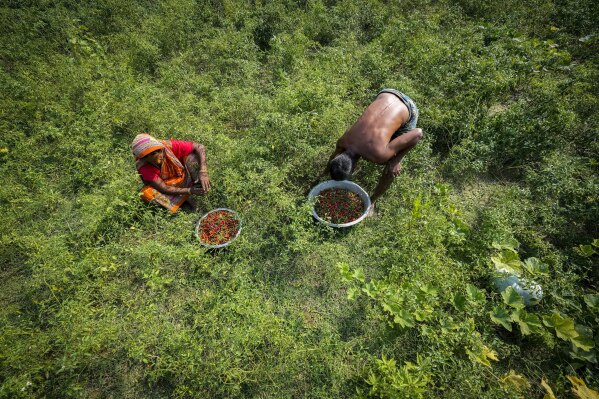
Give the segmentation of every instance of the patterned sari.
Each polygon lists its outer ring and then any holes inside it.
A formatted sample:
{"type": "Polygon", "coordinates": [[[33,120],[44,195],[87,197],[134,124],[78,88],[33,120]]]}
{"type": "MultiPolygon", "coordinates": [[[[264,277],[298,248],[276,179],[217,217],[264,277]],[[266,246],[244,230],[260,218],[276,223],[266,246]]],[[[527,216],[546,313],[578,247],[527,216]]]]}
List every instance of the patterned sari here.
{"type": "MultiPolygon", "coordinates": [[[[132,150],[136,160],[136,169],[148,163],[142,158],[156,150],[162,149],[164,152],[164,156],[160,171],[160,176],[166,185],[183,188],[192,186],[192,178],[188,170],[187,162],[183,163],[176,157],[172,151],[171,145],[168,140],[158,140],[147,134],[139,134],[134,140],[132,144],[132,150]]],[[[156,203],[172,212],[176,212],[189,196],[189,194],[177,195],[164,194],[149,185],[144,185],[140,191],[140,196],[143,201],[151,203],[156,203]]]]}

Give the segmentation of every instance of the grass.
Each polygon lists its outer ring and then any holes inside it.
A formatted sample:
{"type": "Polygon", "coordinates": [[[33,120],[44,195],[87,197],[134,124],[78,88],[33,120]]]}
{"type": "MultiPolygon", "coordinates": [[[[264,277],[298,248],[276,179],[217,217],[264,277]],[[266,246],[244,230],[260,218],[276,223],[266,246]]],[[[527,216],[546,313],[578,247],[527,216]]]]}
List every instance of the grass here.
{"type": "MultiPolygon", "coordinates": [[[[0,100],[0,168],[5,180],[0,189],[2,235],[0,239],[0,397],[197,397],[228,398],[331,397],[495,398],[541,396],[545,378],[559,398],[568,395],[572,385],[565,377],[578,374],[592,389],[599,387],[595,348],[598,320],[591,300],[597,293],[597,187],[597,124],[596,9],[592,2],[509,2],[502,6],[472,1],[401,3],[342,1],[271,2],[267,3],[190,1],[74,3],[67,1],[32,3],[10,2],[1,7],[0,86],[5,94],[0,100]],[[379,216],[346,230],[327,229],[311,219],[306,197],[337,141],[383,86],[404,90],[419,106],[424,139],[404,160],[402,174],[381,201],[379,216]],[[142,204],[136,195],[140,184],[128,146],[140,131],[159,137],[198,141],[206,146],[213,192],[199,199],[200,213],[171,214],[142,204]],[[510,333],[488,316],[497,306],[512,310],[492,286],[494,244],[514,242],[521,261],[534,256],[547,265],[550,273],[531,276],[542,285],[545,297],[539,306],[527,309],[529,321],[559,312],[592,341],[575,344],[542,322],[529,336],[516,320],[510,333]],[[199,246],[192,231],[202,212],[225,206],[241,213],[245,227],[233,245],[219,252],[199,246]],[[522,379],[505,377],[513,370],[522,379]]],[[[353,180],[371,192],[381,167],[361,162],[353,180]]]]}

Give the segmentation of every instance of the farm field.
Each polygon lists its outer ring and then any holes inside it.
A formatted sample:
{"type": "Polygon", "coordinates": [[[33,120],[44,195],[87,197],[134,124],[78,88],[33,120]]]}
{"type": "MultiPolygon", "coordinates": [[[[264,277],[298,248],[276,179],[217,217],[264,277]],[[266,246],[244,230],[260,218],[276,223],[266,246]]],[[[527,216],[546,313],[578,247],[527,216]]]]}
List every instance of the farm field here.
{"type": "MultiPolygon", "coordinates": [[[[599,331],[599,3],[591,0],[420,1],[346,0],[177,0],[143,1],[6,0],[0,4],[0,226],[0,398],[597,398],[599,331]],[[336,142],[384,87],[406,92],[418,105],[424,137],[402,162],[402,172],[378,203],[378,214],[344,230],[327,227],[314,221],[306,195],[319,180],[336,142]],[[131,151],[131,140],[144,131],[158,138],[194,141],[205,145],[213,191],[198,198],[198,211],[172,213],[140,202],[141,183],[131,151]],[[244,225],[235,242],[224,250],[200,246],[193,230],[202,213],[222,207],[236,210],[244,225]],[[513,287],[500,292],[494,284],[501,268],[519,276],[522,283],[542,288],[542,299],[532,304],[513,287]]],[[[361,161],[351,180],[372,193],[383,167],[361,161]]]]}

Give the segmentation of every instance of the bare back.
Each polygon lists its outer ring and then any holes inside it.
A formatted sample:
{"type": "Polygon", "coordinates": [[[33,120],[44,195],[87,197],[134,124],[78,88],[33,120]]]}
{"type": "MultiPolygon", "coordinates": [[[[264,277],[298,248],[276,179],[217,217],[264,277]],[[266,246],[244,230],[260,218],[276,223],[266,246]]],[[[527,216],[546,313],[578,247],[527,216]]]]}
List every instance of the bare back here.
{"type": "Polygon", "coordinates": [[[344,133],[337,143],[338,148],[351,152],[375,163],[385,163],[395,155],[395,151],[389,147],[390,140],[395,131],[396,131],[409,120],[409,111],[405,104],[395,95],[388,93],[381,93],[377,97],[367,108],[355,124],[344,133]]]}

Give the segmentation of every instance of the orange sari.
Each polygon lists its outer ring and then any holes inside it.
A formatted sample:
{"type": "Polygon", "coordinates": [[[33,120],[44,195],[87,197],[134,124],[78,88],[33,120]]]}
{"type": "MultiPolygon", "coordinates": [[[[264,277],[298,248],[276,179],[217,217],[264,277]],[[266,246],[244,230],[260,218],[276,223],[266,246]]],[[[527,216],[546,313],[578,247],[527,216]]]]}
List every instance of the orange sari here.
{"type": "MultiPolygon", "coordinates": [[[[169,140],[155,140],[161,143],[165,155],[160,172],[160,176],[167,185],[182,188],[190,187],[192,183],[191,177],[186,165],[179,160],[174,154],[169,140]]],[[[172,212],[176,212],[179,208],[188,198],[190,194],[176,195],[171,195],[162,193],[149,185],[144,185],[140,192],[140,196],[143,201],[151,203],[156,203],[172,212]]],[[[147,162],[142,159],[137,159],[136,164],[137,170],[147,162]]]]}

